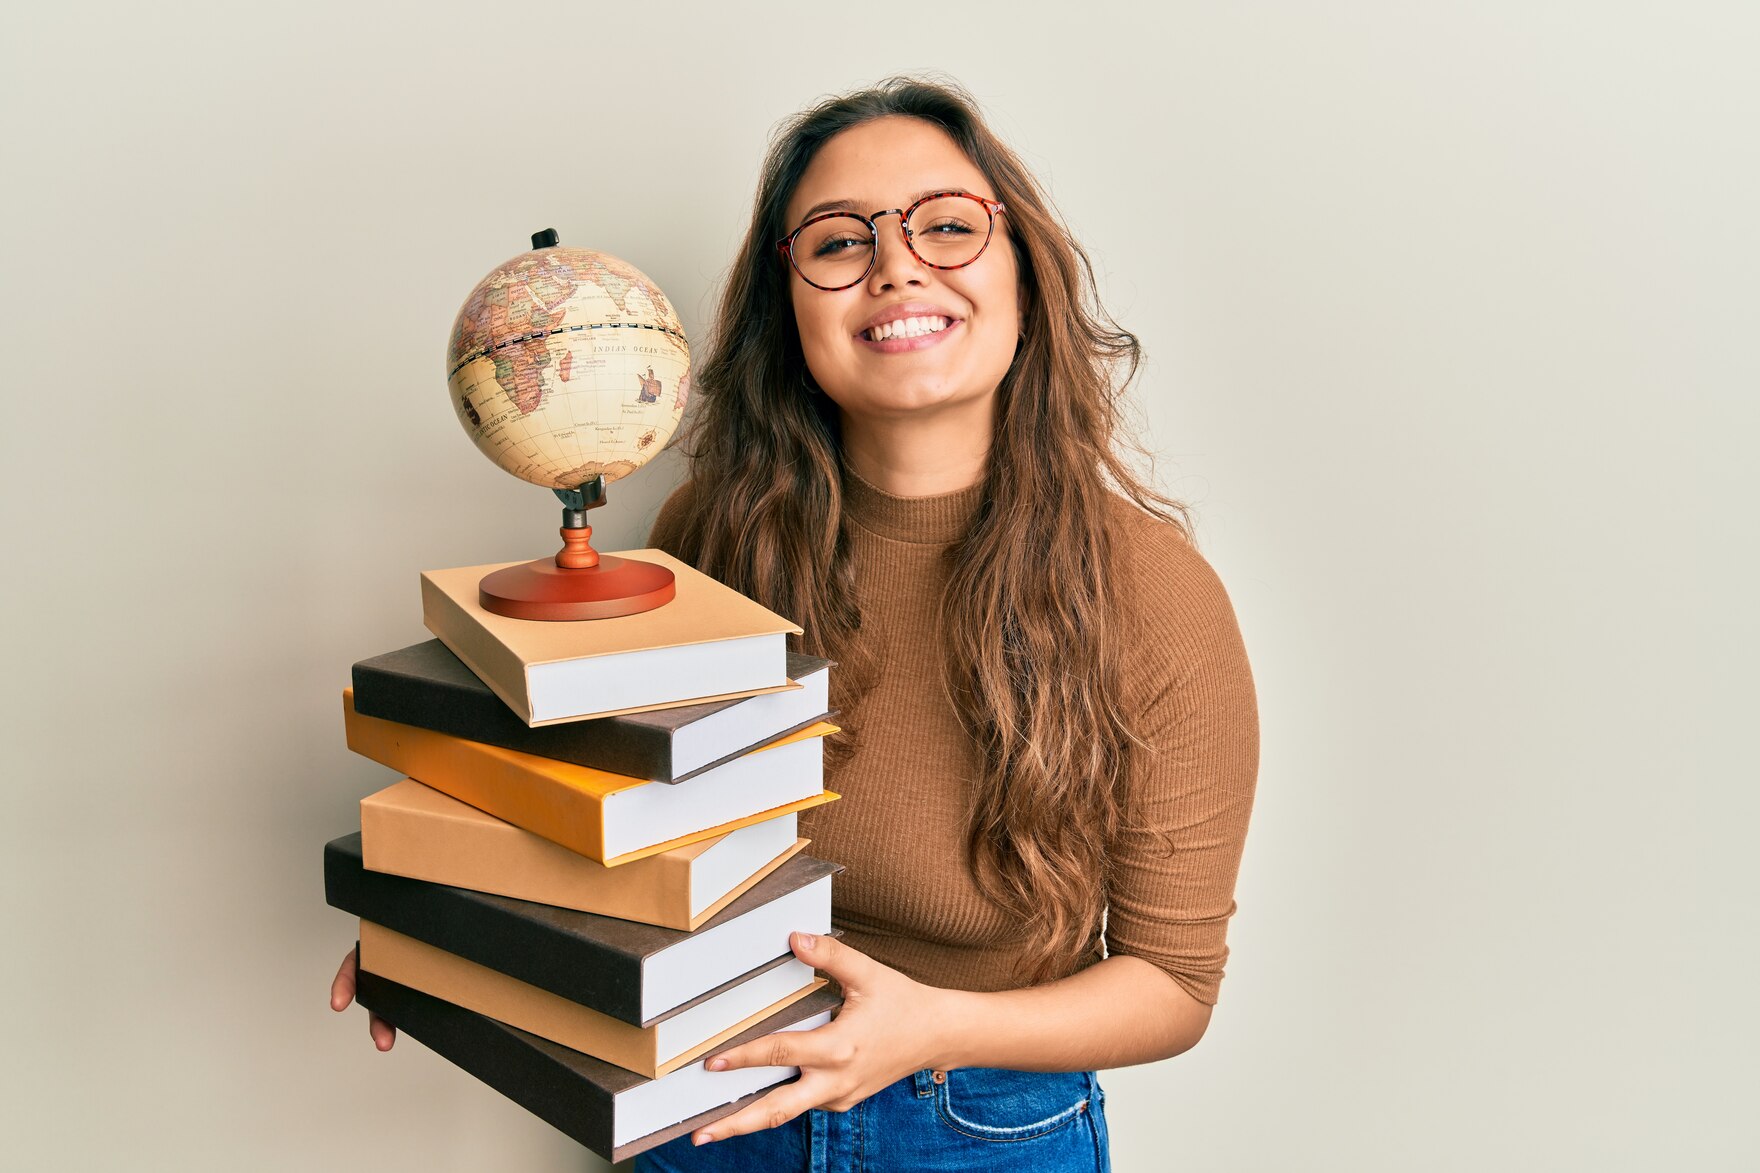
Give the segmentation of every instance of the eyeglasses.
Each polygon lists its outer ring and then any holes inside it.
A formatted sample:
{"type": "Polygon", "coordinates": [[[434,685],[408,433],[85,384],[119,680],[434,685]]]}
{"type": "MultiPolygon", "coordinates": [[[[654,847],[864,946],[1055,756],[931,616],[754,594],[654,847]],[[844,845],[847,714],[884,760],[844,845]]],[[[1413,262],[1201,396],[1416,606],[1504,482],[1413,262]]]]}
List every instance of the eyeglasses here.
{"type": "Polygon", "coordinates": [[[927,194],[905,209],[881,210],[866,216],[844,212],[828,212],[809,219],[776,246],[804,281],[818,289],[834,291],[848,288],[866,279],[877,261],[877,218],[898,213],[905,245],[919,262],[936,269],[957,269],[972,264],[982,256],[991,239],[995,216],[1005,210],[1002,203],[969,192],[947,191],[927,194]]]}

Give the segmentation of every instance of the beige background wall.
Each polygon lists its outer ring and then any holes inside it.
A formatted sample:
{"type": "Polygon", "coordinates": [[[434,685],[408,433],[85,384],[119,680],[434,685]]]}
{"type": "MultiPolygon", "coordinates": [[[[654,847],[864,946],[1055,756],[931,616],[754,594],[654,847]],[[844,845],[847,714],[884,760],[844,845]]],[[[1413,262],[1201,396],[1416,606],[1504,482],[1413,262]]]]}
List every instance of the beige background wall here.
{"type": "MultiPolygon", "coordinates": [[[[359,1014],[332,1016],[324,992],[351,929],[321,898],[320,849],[389,772],[344,752],[337,699],[351,662],[419,639],[418,570],[536,555],[549,545],[554,507],[474,453],[442,395],[444,333],[470,285],[543,226],[632,259],[660,282],[700,333],[737,239],[769,128],[812,98],[906,68],[940,67],[967,83],[1044,179],[1151,357],[1138,396],[1163,483],[1197,505],[1204,548],[1232,590],[1260,682],[1266,748],[1227,981],[1209,1038],[1181,1059],[1106,1076],[1119,1170],[1723,1170],[1760,1164],[1760,1144],[1735,1114],[1754,1094],[1755,549],[1757,32],[1752,4],[1494,3],[728,6],[36,5],[7,15],[0,39],[5,587],[0,1086],[7,1168],[583,1169],[576,1146],[409,1042],[376,1055],[359,1014]]],[[[623,486],[598,521],[608,549],[637,543],[679,468],[669,455],[623,486]]]]}

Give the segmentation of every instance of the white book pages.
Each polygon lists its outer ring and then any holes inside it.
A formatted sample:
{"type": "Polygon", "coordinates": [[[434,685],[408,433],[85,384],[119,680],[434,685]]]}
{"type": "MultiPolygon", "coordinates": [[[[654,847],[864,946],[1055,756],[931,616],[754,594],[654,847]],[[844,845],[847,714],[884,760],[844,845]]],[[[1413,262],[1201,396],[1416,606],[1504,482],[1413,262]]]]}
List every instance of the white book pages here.
{"type": "Polygon", "coordinates": [[[737,751],[766,736],[766,731],[779,732],[794,728],[825,713],[828,708],[829,668],[822,668],[797,679],[800,689],[751,697],[679,729],[674,737],[674,775],[685,774],[737,751]]]}
{"type": "Polygon", "coordinates": [[[792,957],[789,961],[757,975],[698,1005],[682,1011],[654,1025],[657,1063],[663,1064],[720,1034],[813,982],[815,973],[810,965],[792,957]]]}
{"type": "MultiPolygon", "coordinates": [[[[761,1067],[709,1073],[700,1061],[657,1079],[642,1083],[618,1095],[614,1104],[613,1147],[620,1146],[702,1113],[798,1075],[798,1067],[761,1067]]],[[[832,1018],[828,1011],[787,1026],[780,1030],[810,1030],[827,1024],[832,1018]]]]}
{"type": "Polygon", "coordinates": [[[796,814],[789,813],[733,831],[696,857],[692,863],[689,914],[695,917],[753,875],[765,864],[779,856],[793,844],[798,836],[796,814]]]}
{"type": "Polygon", "coordinates": [[[752,752],[678,784],[651,782],[610,793],[603,802],[604,850],[608,860],[689,834],[747,817],[820,793],[823,789],[823,738],[815,736],[774,748],[752,752]]]}
{"type": "Polygon", "coordinates": [[[831,876],[827,876],[726,922],[697,930],[677,943],[647,957],[643,964],[641,1020],[647,1021],[764,964],[768,960],[790,952],[789,935],[795,931],[824,934],[831,929],[831,876]]]}
{"type": "Polygon", "coordinates": [[[786,634],[779,633],[533,664],[526,668],[528,698],[534,723],[588,713],[677,703],[693,698],[709,697],[786,684],[786,634]],[[690,690],[681,697],[681,686],[690,690]]]}

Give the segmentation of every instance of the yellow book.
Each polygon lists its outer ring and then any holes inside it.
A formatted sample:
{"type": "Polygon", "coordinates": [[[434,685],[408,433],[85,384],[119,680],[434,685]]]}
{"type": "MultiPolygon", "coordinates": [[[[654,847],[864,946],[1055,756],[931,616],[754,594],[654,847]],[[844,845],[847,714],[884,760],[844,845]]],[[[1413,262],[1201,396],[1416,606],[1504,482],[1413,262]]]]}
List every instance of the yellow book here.
{"type": "Polygon", "coordinates": [[[408,725],[360,715],[354,710],[352,689],[343,690],[347,747],[441,792],[607,866],[614,866],[833,800],[837,796],[823,789],[822,737],[839,729],[823,721],[678,783],[651,782],[463,739],[408,725]]]}

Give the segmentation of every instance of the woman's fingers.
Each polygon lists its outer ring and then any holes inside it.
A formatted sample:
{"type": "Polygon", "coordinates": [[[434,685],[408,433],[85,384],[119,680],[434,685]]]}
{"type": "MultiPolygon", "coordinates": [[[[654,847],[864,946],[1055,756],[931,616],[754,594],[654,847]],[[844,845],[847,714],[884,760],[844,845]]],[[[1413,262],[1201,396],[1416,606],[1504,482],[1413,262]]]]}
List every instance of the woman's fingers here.
{"type": "Polygon", "coordinates": [[[841,1065],[851,1058],[834,1022],[811,1030],[778,1032],[717,1054],[705,1063],[706,1070],[717,1071],[770,1066],[811,1068],[841,1065]]]}
{"type": "MultiPolygon", "coordinates": [[[[350,949],[345,956],[333,981],[331,993],[331,1007],[338,1012],[345,1010],[354,1000],[357,982],[357,957],[354,949],[350,949]]],[[[369,1012],[369,1033],[376,1048],[382,1052],[390,1050],[395,1043],[396,1028],[376,1014],[369,1012]]]]}
{"type": "Polygon", "coordinates": [[[892,971],[856,949],[832,937],[802,932],[791,933],[790,946],[795,955],[836,980],[846,996],[868,990],[882,974],[892,971]]]}
{"type": "Polygon", "coordinates": [[[716,1121],[692,1134],[693,1144],[699,1145],[735,1136],[780,1126],[823,1102],[827,1096],[819,1080],[804,1076],[800,1081],[783,1085],[736,1113],[716,1121]]]}
{"type": "Polygon", "coordinates": [[[339,1012],[346,1009],[354,999],[356,987],[357,960],[355,950],[351,948],[345,956],[333,981],[330,1002],[332,1009],[339,1012]]]}

